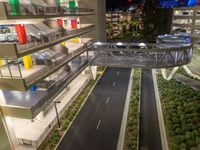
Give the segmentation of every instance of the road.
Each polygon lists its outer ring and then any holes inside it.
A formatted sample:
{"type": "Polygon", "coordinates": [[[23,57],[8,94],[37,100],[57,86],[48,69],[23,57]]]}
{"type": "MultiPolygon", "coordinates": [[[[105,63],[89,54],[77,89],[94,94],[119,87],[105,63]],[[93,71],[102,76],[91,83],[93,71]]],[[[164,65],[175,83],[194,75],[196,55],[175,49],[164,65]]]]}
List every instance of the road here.
{"type": "Polygon", "coordinates": [[[162,148],[160,134],[158,119],[156,105],[154,89],[153,82],[152,71],[149,69],[143,69],[142,71],[142,75],[141,86],[142,84],[141,91],[141,110],[140,129],[140,140],[139,144],[140,150],[162,150],[162,148]]]}
{"type": "Polygon", "coordinates": [[[97,84],[79,113],[61,142],[57,149],[58,150],[116,150],[120,131],[121,124],[125,102],[128,86],[131,69],[113,68],[107,68],[105,72],[97,84]]]}

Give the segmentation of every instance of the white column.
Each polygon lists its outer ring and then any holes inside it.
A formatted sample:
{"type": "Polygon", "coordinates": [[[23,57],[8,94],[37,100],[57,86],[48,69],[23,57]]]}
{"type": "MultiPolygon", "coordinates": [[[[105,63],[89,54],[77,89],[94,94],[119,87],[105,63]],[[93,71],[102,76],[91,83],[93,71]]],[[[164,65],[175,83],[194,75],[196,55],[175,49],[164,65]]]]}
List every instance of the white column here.
{"type": "Polygon", "coordinates": [[[18,145],[18,143],[16,135],[14,128],[14,126],[13,122],[12,117],[5,117],[6,126],[7,126],[8,133],[13,145],[16,146],[18,145]]]}
{"type": "MultiPolygon", "coordinates": [[[[12,143],[15,147],[18,143],[17,138],[15,133],[13,124],[12,119],[11,117],[6,117],[5,118],[2,113],[2,117],[4,117],[4,120],[3,119],[4,123],[4,127],[7,133],[8,133],[8,137],[11,139],[9,140],[13,142],[12,143]]],[[[0,90],[0,104],[6,104],[6,101],[4,96],[2,90],[0,90]]]]}
{"type": "Polygon", "coordinates": [[[2,90],[0,90],[0,104],[6,104],[6,103],[2,90]]]}
{"type": "Polygon", "coordinates": [[[90,69],[93,80],[95,80],[97,76],[97,66],[91,66],[89,67],[90,69]]]}

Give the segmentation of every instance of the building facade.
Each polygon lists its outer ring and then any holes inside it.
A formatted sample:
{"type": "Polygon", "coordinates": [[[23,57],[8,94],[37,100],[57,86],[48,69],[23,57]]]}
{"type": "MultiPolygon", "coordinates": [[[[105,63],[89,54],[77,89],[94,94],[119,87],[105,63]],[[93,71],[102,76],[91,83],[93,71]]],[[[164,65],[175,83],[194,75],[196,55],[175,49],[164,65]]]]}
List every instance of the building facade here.
{"type": "Polygon", "coordinates": [[[200,35],[200,6],[196,6],[194,7],[187,7],[173,8],[173,15],[172,20],[171,31],[172,33],[181,32],[192,34],[191,35],[195,40],[195,38],[199,39],[200,35]]]}
{"type": "Polygon", "coordinates": [[[39,0],[35,1],[21,0],[1,0],[0,5],[0,94],[0,150],[19,150],[28,147],[33,149],[37,149],[55,125],[56,123],[56,115],[54,107],[54,101],[59,101],[57,107],[60,118],[76,97],[89,81],[95,78],[96,74],[96,67],[89,66],[88,60],[91,54],[87,51],[87,47],[95,41],[106,41],[105,22],[105,1],[99,0],[39,0]]]}

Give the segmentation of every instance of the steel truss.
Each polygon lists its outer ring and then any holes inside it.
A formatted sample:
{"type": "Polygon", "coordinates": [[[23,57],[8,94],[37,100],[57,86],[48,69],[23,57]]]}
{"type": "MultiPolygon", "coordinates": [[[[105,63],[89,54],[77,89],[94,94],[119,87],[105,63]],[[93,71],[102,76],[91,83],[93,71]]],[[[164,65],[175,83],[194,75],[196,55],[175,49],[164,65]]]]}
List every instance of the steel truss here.
{"type": "Polygon", "coordinates": [[[147,44],[141,43],[143,44],[133,43],[100,43],[98,42],[89,47],[89,51],[93,51],[94,53],[94,57],[92,57],[90,61],[91,65],[103,66],[118,67],[126,67],[155,68],[170,68],[182,66],[187,64],[191,62],[193,49],[192,45],[186,44],[166,45],[162,44],[163,45],[157,44],[147,44]]]}

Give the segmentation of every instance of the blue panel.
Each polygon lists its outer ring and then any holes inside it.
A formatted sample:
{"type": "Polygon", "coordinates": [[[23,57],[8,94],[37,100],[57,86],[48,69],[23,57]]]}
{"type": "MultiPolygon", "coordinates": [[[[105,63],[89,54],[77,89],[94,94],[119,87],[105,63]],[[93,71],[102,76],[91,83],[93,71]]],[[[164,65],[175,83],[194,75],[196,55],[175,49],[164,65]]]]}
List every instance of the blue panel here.
{"type": "Polygon", "coordinates": [[[189,0],[188,5],[189,6],[195,6],[197,4],[196,0],[189,0]]]}
{"type": "MultiPolygon", "coordinates": [[[[160,0],[160,6],[164,8],[180,7],[188,6],[189,2],[190,1],[195,1],[197,0],[160,0]]],[[[190,2],[190,3],[194,3],[195,2],[190,2]]],[[[195,3],[196,5],[196,2],[195,3]]]]}

